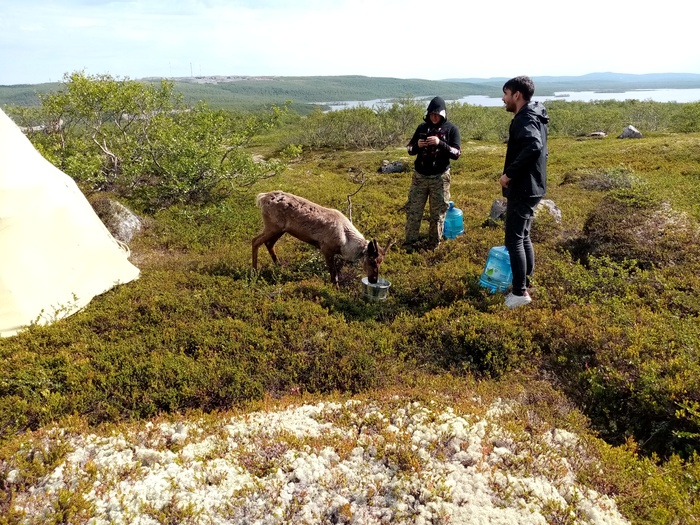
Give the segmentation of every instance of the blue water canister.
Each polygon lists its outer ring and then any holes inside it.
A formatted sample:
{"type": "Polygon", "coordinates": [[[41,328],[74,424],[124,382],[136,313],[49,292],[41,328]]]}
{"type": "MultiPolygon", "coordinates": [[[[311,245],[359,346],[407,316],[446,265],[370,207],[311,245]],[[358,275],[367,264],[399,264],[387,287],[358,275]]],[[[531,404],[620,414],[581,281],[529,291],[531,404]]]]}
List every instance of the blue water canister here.
{"type": "Polygon", "coordinates": [[[491,293],[505,290],[512,284],[512,271],[510,261],[509,253],[505,246],[499,246],[490,248],[484,270],[479,281],[480,285],[489,289],[491,293]]]}
{"type": "Polygon", "coordinates": [[[444,222],[443,231],[443,236],[447,239],[453,239],[460,235],[464,234],[463,221],[463,212],[459,209],[454,207],[454,202],[450,200],[448,210],[447,210],[444,222]]]}

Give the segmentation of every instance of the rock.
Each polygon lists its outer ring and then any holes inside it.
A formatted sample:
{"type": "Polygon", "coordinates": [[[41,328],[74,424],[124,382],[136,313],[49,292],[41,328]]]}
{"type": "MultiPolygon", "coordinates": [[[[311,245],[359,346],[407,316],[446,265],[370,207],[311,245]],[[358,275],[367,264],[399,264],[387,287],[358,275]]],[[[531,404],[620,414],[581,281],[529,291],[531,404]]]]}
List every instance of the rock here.
{"type": "Polygon", "coordinates": [[[495,199],[492,205],[490,212],[490,218],[494,220],[503,220],[505,216],[507,201],[504,199],[495,199]]]}
{"type": "Polygon", "coordinates": [[[561,211],[556,204],[552,200],[546,199],[542,199],[538,204],[535,210],[535,216],[542,212],[542,210],[546,210],[554,220],[557,224],[561,223],[562,217],[561,211]]]}
{"type": "Polygon", "coordinates": [[[98,216],[102,221],[113,236],[118,240],[125,243],[129,243],[142,228],[142,223],[138,216],[120,203],[104,196],[101,196],[91,199],[90,203],[98,216]]]}
{"type": "Polygon", "coordinates": [[[643,138],[643,136],[634,126],[630,125],[629,124],[617,138],[643,138]]]}
{"type": "Polygon", "coordinates": [[[600,131],[596,131],[588,134],[589,137],[602,138],[607,136],[608,135],[604,132],[600,131]]]}
{"type": "Polygon", "coordinates": [[[404,162],[398,161],[390,162],[387,160],[382,161],[382,166],[378,169],[378,173],[395,173],[404,172],[408,170],[404,162]]]}
{"type": "Polygon", "coordinates": [[[481,225],[484,227],[494,227],[499,226],[502,221],[504,220],[505,216],[507,201],[504,199],[495,199],[491,207],[489,218],[481,225]]]}
{"type": "MultiPolygon", "coordinates": [[[[505,217],[507,203],[507,199],[495,199],[491,208],[489,218],[481,225],[484,227],[495,227],[501,225],[505,217]]],[[[562,219],[562,215],[561,211],[553,201],[548,199],[542,199],[535,209],[535,216],[545,210],[553,218],[556,223],[560,223],[562,219]]]]}

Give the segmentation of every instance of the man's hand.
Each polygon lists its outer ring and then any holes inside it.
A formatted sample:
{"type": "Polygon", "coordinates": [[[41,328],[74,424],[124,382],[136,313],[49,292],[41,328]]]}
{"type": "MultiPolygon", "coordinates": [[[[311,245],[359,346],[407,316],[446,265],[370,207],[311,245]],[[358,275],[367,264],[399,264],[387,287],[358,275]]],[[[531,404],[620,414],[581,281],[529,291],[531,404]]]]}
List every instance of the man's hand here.
{"type": "Polygon", "coordinates": [[[439,145],[440,141],[439,137],[434,135],[435,136],[430,136],[425,139],[419,139],[418,142],[418,146],[422,148],[427,147],[433,145],[439,145]]]}
{"type": "Polygon", "coordinates": [[[500,177],[499,181],[502,188],[508,188],[511,178],[510,178],[506,176],[508,175],[504,174],[500,177]]]}

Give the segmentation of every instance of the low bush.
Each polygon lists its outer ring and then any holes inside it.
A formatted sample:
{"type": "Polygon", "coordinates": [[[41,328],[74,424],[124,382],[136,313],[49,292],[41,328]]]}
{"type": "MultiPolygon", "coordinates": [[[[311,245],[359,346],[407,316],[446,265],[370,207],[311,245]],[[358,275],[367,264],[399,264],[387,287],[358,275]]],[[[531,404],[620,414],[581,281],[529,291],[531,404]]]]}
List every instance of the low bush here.
{"type": "Polygon", "coordinates": [[[673,210],[668,202],[659,202],[643,190],[632,188],[616,190],[610,193],[588,217],[584,225],[583,233],[589,248],[589,253],[598,256],[606,255],[616,260],[634,260],[642,267],[678,265],[685,261],[696,261],[700,253],[700,226],[686,214],[673,210]]]}

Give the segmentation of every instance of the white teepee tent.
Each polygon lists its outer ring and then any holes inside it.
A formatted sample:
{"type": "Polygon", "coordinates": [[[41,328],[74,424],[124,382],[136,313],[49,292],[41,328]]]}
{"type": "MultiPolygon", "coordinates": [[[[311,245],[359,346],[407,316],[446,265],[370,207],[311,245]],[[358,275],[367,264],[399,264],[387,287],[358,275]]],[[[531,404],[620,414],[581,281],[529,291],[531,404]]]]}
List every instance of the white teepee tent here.
{"type": "Polygon", "coordinates": [[[138,278],[139,270],[128,261],[128,249],[113,237],[95,213],[87,200],[72,179],[41,156],[12,120],[0,109],[0,337],[10,336],[31,323],[46,324],[77,312],[90,302],[92,298],[115,286],[138,278]]]}

